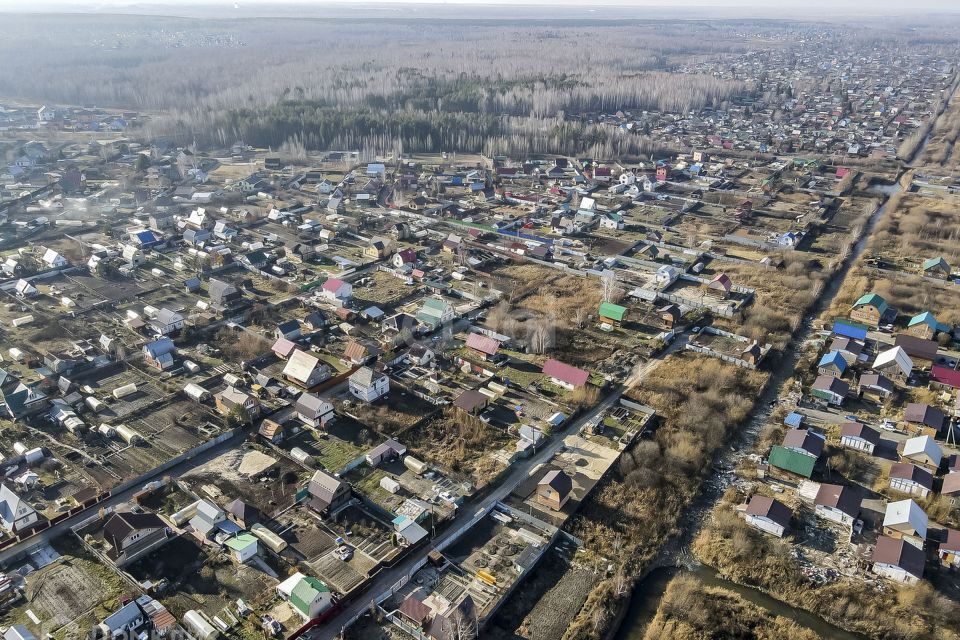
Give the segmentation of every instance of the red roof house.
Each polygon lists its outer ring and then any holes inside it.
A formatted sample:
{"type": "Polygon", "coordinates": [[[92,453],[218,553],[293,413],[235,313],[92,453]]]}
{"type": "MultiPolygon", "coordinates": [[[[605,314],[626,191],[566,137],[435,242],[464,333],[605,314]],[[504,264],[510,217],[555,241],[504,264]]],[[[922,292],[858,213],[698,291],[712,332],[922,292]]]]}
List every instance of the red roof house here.
{"type": "Polygon", "coordinates": [[[543,366],[543,373],[551,378],[553,382],[561,386],[571,389],[584,386],[589,378],[589,372],[558,361],[553,359],[548,359],[543,366]]]}

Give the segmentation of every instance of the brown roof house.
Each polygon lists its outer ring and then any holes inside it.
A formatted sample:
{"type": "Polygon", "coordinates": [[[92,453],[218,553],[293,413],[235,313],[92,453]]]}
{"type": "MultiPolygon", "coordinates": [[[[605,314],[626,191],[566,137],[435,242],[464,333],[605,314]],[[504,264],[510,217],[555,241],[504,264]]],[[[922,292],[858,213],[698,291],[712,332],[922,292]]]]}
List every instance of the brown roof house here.
{"type": "Polygon", "coordinates": [[[860,513],[861,497],[854,488],[840,485],[821,484],[815,498],[815,512],[818,516],[836,523],[852,527],[854,521],[860,513]]]}
{"type": "Polygon", "coordinates": [[[747,506],[745,513],[745,519],[748,524],[760,530],[778,537],[783,537],[789,527],[792,513],[786,505],[770,497],[759,495],[754,495],[747,506]]]}
{"type": "Polygon", "coordinates": [[[942,486],[940,491],[941,495],[949,497],[954,506],[960,506],[960,472],[952,472],[943,476],[942,486]]]}
{"type": "Polygon", "coordinates": [[[925,555],[923,551],[903,540],[884,536],[879,536],[872,558],[873,566],[872,571],[876,574],[891,580],[902,583],[915,584],[922,578],[925,564],[925,555]]]}
{"type": "Polygon", "coordinates": [[[236,409],[239,409],[249,422],[258,416],[260,412],[260,403],[258,398],[241,390],[231,386],[226,388],[214,396],[216,407],[221,414],[226,416],[236,409]]]}
{"type": "Polygon", "coordinates": [[[573,486],[571,478],[566,473],[561,470],[551,470],[539,482],[537,488],[537,502],[555,511],[561,510],[571,495],[573,486]]]}
{"type": "Polygon", "coordinates": [[[110,546],[106,554],[119,568],[162,546],[172,538],[167,523],[154,513],[145,513],[117,512],[111,515],[104,524],[103,533],[104,541],[110,546]]]}
{"type": "Polygon", "coordinates": [[[890,488],[905,494],[918,496],[924,499],[932,491],[933,475],[927,470],[910,463],[897,463],[891,466],[889,474],[890,480],[889,484],[890,488]]]}
{"type": "Polygon", "coordinates": [[[880,443],[880,432],[858,422],[846,422],[841,425],[841,445],[844,447],[864,452],[873,455],[876,446],[880,443]]]}
{"type": "Polygon", "coordinates": [[[944,425],[945,419],[943,412],[939,409],[923,403],[909,403],[905,409],[904,420],[914,426],[920,435],[937,436],[942,430],[944,425]]]}
{"type": "Polygon", "coordinates": [[[873,373],[865,373],[860,377],[858,385],[858,392],[863,399],[870,400],[877,403],[882,403],[893,393],[895,386],[892,380],[881,374],[873,373]]]}
{"type": "Polygon", "coordinates": [[[308,486],[308,505],[316,511],[322,513],[326,511],[334,511],[348,502],[351,498],[351,492],[350,485],[344,481],[322,470],[317,470],[312,477],[308,486]]]}
{"type": "Polygon", "coordinates": [[[229,503],[226,508],[226,513],[228,518],[243,528],[248,529],[261,521],[261,514],[258,508],[245,502],[238,498],[229,503]]]}
{"type": "Polygon", "coordinates": [[[960,531],[952,529],[944,529],[938,551],[938,555],[941,562],[944,566],[951,567],[960,567],[960,531]]]}

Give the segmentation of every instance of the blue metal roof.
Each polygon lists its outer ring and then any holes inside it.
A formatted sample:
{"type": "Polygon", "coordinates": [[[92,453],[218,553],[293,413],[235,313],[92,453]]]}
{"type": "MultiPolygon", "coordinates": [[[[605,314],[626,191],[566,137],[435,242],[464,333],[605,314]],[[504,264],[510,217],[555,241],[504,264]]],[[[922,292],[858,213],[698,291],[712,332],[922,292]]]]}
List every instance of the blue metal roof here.
{"type": "Polygon", "coordinates": [[[846,363],[839,351],[830,351],[821,358],[818,364],[818,368],[831,365],[836,366],[842,373],[846,368],[846,363]]]}
{"type": "Polygon", "coordinates": [[[798,428],[801,426],[803,418],[802,414],[795,412],[791,412],[786,416],[784,420],[784,424],[791,427],[798,428]]]}
{"type": "Polygon", "coordinates": [[[837,320],[833,326],[832,333],[835,335],[841,336],[857,340],[866,340],[868,331],[866,327],[859,326],[855,324],[837,320]]]}

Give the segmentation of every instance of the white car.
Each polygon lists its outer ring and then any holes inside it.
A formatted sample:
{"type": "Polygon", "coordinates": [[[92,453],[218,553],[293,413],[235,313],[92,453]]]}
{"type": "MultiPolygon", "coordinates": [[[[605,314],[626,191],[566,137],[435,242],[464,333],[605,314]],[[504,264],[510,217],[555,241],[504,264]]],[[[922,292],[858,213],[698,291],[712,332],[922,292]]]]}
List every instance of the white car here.
{"type": "Polygon", "coordinates": [[[885,420],[879,425],[882,430],[893,432],[897,432],[899,431],[896,426],[896,423],[890,420],[885,420]]]}

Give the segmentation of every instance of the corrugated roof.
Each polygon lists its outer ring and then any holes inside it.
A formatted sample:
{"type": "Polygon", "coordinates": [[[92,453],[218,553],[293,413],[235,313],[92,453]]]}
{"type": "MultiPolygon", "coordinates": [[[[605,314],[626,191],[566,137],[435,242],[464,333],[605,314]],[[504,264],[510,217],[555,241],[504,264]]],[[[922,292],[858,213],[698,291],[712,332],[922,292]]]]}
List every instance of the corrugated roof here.
{"type": "Polygon", "coordinates": [[[785,470],[807,478],[811,477],[818,458],[788,449],[781,446],[773,446],[769,456],[769,465],[785,470]]]}

